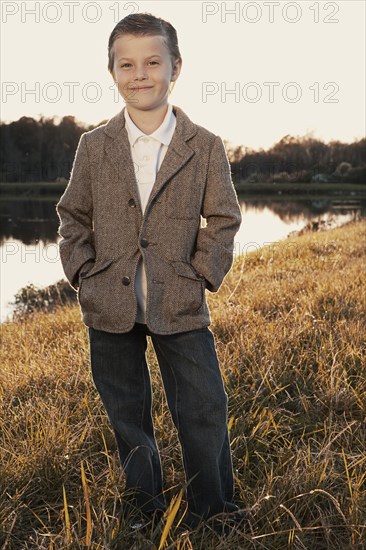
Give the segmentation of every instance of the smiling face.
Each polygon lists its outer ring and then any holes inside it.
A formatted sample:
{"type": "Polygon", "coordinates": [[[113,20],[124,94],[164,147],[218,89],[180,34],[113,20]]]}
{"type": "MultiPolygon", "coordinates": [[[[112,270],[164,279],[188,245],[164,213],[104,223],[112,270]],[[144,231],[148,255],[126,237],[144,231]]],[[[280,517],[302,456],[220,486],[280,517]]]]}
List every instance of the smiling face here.
{"type": "Polygon", "coordinates": [[[180,72],[181,64],[178,60],[173,64],[170,54],[162,36],[137,36],[128,34],[118,37],[114,43],[114,63],[112,73],[114,80],[117,84],[119,92],[130,109],[146,111],[157,110],[168,102],[170,84],[176,80],[180,72]]]}

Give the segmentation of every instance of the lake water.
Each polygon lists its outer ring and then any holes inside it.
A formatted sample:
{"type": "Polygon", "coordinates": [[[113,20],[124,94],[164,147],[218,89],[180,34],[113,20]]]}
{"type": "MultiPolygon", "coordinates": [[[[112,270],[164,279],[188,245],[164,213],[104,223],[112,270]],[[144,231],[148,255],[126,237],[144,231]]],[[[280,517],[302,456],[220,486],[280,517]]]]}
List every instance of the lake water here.
{"type": "MultiPolygon", "coordinates": [[[[64,277],[59,255],[57,230],[58,220],[55,209],[57,200],[21,200],[3,199],[0,203],[0,256],[1,264],[0,283],[1,323],[10,318],[13,307],[11,303],[16,293],[23,287],[31,283],[38,287],[43,287],[56,282],[64,277]]],[[[239,197],[243,217],[243,221],[235,240],[235,255],[245,254],[266,245],[272,244],[286,237],[293,231],[300,230],[310,222],[323,220],[334,224],[346,222],[356,216],[365,215],[365,201],[334,201],[330,199],[291,201],[286,199],[276,200],[272,197],[267,200],[243,200],[239,197]]]]}

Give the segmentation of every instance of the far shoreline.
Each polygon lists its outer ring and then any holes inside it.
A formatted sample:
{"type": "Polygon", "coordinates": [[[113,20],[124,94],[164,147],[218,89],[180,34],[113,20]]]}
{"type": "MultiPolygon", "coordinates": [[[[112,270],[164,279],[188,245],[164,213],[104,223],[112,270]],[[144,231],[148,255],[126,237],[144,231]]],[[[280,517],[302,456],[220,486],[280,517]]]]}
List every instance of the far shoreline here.
{"type": "MultiPolygon", "coordinates": [[[[234,186],[237,192],[240,197],[254,198],[256,197],[260,198],[268,197],[274,200],[282,200],[290,197],[300,199],[310,199],[318,197],[340,198],[345,197],[345,198],[366,199],[366,188],[362,183],[312,182],[284,182],[280,183],[276,182],[246,182],[242,180],[240,181],[234,181],[234,186]]],[[[0,200],[22,200],[26,199],[39,200],[47,200],[58,199],[63,193],[67,186],[67,181],[58,181],[48,182],[42,181],[40,182],[0,182],[0,200]]]]}

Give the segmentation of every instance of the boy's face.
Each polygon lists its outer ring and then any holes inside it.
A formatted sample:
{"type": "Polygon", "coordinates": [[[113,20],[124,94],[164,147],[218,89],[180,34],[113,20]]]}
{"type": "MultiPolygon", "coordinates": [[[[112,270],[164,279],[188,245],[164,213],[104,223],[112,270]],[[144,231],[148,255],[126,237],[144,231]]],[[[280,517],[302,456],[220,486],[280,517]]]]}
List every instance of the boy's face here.
{"type": "Polygon", "coordinates": [[[114,66],[112,75],[118,86],[119,92],[129,106],[133,109],[145,111],[151,111],[157,109],[168,102],[169,90],[171,82],[176,80],[180,71],[180,63],[177,61],[173,69],[171,57],[162,36],[145,36],[123,35],[114,41],[114,66]]]}

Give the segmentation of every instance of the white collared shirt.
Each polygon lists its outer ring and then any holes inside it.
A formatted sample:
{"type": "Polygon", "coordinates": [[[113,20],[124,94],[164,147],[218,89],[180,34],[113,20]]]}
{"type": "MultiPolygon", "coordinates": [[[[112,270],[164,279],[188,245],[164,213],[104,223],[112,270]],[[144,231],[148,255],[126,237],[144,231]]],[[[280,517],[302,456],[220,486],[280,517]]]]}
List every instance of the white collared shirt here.
{"type": "MultiPolygon", "coordinates": [[[[127,108],[124,111],[126,128],[131,148],[131,152],[139,194],[142,211],[144,213],[157,175],[173,135],[176,124],[176,118],[173,112],[172,105],[168,104],[167,112],[161,125],[153,133],[148,135],[141,131],[134,123],[128,113],[127,108]]],[[[145,323],[146,319],[145,315],[146,311],[147,285],[145,267],[143,261],[140,261],[137,269],[135,285],[136,294],[138,305],[137,322],[145,323]]]]}

